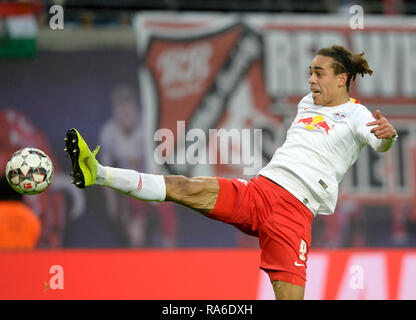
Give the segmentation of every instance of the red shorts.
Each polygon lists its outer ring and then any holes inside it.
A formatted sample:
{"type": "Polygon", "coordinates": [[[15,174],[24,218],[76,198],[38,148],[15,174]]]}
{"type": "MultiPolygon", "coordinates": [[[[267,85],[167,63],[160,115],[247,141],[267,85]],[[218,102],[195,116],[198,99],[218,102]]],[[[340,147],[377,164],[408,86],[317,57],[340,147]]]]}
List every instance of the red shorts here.
{"type": "Polygon", "coordinates": [[[308,252],[311,244],[311,224],[314,216],[309,209],[294,196],[285,189],[265,177],[260,176],[249,181],[238,179],[227,179],[217,177],[220,188],[215,208],[206,216],[233,225],[245,233],[258,237],[261,250],[261,261],[260,268],[267,272],[271,281],[280,280],[305,287],[308,252]]]}

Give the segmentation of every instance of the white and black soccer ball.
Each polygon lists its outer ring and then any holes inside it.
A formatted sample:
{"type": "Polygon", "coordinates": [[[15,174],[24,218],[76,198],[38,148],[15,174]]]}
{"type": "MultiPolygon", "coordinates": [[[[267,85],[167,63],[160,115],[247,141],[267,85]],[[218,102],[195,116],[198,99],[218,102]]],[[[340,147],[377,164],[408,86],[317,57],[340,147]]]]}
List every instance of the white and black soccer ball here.
{"type": "Polygon", "coordinates": [[[6,178],[11,187],[17,192],[26,195],[35,195],[44,191],[51,183],[53,179],[54,173],[53,165],[49,157],[42,151],[38,149],[29,147],[16,151],[9,160],[6,165],[6,178]]]}

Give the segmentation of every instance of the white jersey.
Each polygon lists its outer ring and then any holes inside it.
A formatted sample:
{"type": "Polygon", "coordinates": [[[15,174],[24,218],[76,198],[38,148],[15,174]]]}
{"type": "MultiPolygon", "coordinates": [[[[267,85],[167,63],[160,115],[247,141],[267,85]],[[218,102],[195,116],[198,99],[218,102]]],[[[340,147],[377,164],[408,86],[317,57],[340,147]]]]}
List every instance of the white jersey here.
{"type": "Polygon", "coordinates": [[[382,152],[387,151],[396,139],[379,139],[370,132],[372,128],[365,124],[375,120],[370,111],[354,99],[350,99],[347,103],[333,107],[315,106],[311,92],[299,102],[297,114],[287,133],[287,137],[282,146],[278,148],[268,165],[259,171],[259,174],[268,178],[289,191],[308,207],[314,215],[319,214],[329,215],[334,213],[338,195],[338,186],[346,172],[356,161],[362,148],[368,143],[375,151],[382,152]]]}

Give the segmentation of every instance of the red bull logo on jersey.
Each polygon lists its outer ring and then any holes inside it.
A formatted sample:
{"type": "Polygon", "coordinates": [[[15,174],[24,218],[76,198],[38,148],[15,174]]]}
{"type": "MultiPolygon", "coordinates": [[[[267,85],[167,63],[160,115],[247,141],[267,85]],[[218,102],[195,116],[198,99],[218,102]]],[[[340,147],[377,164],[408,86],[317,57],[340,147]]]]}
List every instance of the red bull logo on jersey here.
{"type": "Polygon", "coordinates": [[[304,124],[305,128],[309,130],[313,130],[317,129],[320,130],[324,130],[327,135],[329,135],[329,131],[333,129],[334,126],[329,126],[325,119],[322,115],[318,115],[318,116],[309,117],[301,119],[295,123],[298,124],[304,124]]]}

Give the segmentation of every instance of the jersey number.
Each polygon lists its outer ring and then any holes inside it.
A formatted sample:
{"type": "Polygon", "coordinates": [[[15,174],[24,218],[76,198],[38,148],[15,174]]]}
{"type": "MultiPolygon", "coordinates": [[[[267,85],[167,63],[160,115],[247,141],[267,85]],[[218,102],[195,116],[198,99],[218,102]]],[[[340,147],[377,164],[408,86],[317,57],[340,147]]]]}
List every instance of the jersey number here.
{"type": "Polygon", "coordinates": [[[300,246],[299,253],[300,251],[299,258],[302,261],[306,261],[306,256],[305,256],[307,252],[307,244],[302,238],[301,241],[300,246]]]}

